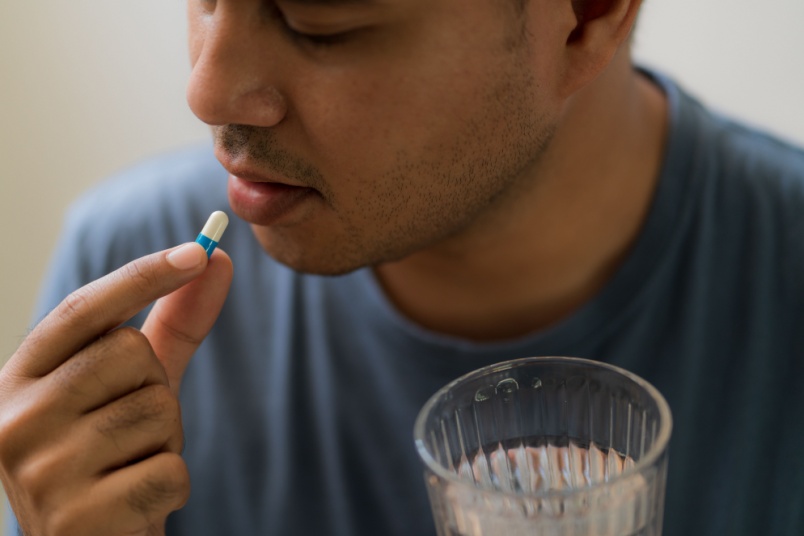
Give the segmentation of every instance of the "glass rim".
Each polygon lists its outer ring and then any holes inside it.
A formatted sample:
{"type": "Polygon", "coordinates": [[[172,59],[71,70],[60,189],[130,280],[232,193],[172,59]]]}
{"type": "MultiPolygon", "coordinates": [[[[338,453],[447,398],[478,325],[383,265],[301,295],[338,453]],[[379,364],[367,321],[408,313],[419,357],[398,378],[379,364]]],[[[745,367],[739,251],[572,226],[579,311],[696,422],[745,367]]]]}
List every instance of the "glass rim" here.
{"type": "Polygon", "coordinates": [[[469,487],[468,481],[460,478],[457,473],[448,470],[433,457],[425,445],[425,422],[440,398],[450,390],[459,385],[488,374],[529,365],[535,362],[542,363],[554,362],[590,366],[605,369],[624,376],[634,382],[641,388],[656,402],[660,420],[660,426],[654,442],[650,449],[631,467],[607,481],[600,481],[584,487],[544,490],[536,492],[516,492],[492,488],[474,487],[478,492],[498,494],[511,497],[534,497],[567,496],[582,492],[589,492],[604,486],[611,486],[623,481],[653,465],[667,450],[672,430],[672,415],[666,399],[650,382],[631,372],[618,366],[590,359],[564,356],[535,356],[509,360],[485,366],[458,377],[442,387],[432,395],[422,407],[417,416],[414,426],[414,440],[420,459],[424,462],[426,469],[446,481],[462,487],[469,487]]]}

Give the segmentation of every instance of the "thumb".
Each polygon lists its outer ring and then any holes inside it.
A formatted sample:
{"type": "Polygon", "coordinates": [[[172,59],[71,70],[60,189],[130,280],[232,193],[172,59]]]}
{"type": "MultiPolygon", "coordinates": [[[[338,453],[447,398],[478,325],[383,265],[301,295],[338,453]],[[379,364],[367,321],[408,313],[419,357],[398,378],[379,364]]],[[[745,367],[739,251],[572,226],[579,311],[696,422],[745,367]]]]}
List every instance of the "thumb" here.
{"type": "Polygon", "coordinates": [[[159,299],[149,314],[141,330],[147,337],[155,353],[164,367],[173,393],[178,396],[181,379],[186,367],[195,351],[211,329],[221,310],[231,283],[233,270],[230,258],[220,249],[216,249],[210,259],[205,271],[197,278],[170,294],[159,299]]]}

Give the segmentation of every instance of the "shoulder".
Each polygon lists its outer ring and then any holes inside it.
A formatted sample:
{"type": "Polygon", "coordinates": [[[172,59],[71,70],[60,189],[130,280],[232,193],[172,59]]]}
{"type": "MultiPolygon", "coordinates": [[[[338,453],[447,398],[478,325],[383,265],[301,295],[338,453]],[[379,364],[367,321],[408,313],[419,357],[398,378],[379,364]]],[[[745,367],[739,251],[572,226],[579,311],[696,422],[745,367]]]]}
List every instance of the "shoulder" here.
{"type": "Polygon", "coordinates": [[[716,134],[712,158],[716,160],[724,178],[754,194],[776,195],[780,200],[798,204],[800,209],[804,200],[804,149],[760,130],[719,116],[715,115],[710,119],[716,134]]]}
{"type": "Polygon", "coordinates": [[[804,296],[804,154],[804,150],[775,136],[712,111],[660,74],[656,79],[667,95],[670,106],[670,128],[662,181],[654,212],[661,214],[660,224],[676,244],[677,279],[705,281],[708,288],[717,289],[718,303],[726,303],[735,310],[743,310],[758,305],[780,307],[782,311],[800,310],[798,303],[804,296]]]}
{"type": "MultiPolygon", "coordinates": [[[[804,149],[758,128],[750,126],[711,110],[678,88],[670,86],[671,101],[677,101],[677,123],[681,135],[689,138],[687,147],[691,154],[675,156],[691,159],[693,163],[692,172],[695,178],[713,190],[708,193],[718,196],[720,201],[737,201],[737,196],[743,196],[743,202],[758,208],[763,203],[773,203],[800,209],[804,200],[804,149]]],[[[751,208],[744,204],[742,208],[751,208]]]]}
{"type": "MultiPolygon", "coordinates": [[[[764,132],[727,119],[716,117],[717,134],[708,163],[718,174],[706,198],[709,209],[727,226],[726,230],[744,245],[750,245],[759,254],[776,260],[781,271],[804,273],[804,150],[764,132]]],[[[801,276],[794,276],[791,282],[804,289],[801,276]]]]}
{"type": "Polygon", "coordinates": [[[699,168],[704,175],[711,174],[708,188],[704,189],[704,208],[725,225],[729,225],[728,231],[745,244],[763,244],[762,251],[767,255],[791,262],[804,270],[804,149],[760,130],[712,113],[708,121],[712,148],[706,153],[699,168]]]}
{"type": "Polygon", "coordinates": [[[782,240],[793,228],[804,225],[804,149],[773,135],[720,114],[703,105],[670,80],[654,73],[649,73],[664,90],[670,103],[672,127],[670,131],[666,167],[673,170],[696,203],[699,221],[722,227],[727,227],[729,236],[760,232],[769,235],[778,231],[777,237],[782,240]]]}
{"type": "Polygon", "coordinates": [[[670,113],[670,125],[663,169],[663,181],[669,184],[671,206],[665,208],[665,212],[683,212],[693,217],[696,229],[705,228],[726,239],[723,243],[738,249],[740,240],[732,240],[747,234],[755,236],[759,234],[780,244],[787,240],[789,245],[796,246],[789,240],[798,227],[804,226],[804,149],[778,137],[715,112],[663,74],[643,69],[643,73],[655,82],[667,96],[670,113]]]}
{"type": "Polygon", "coordinates": [[[719,267],[719,276],[724,282],[738,281],[742,294],[753,288],[756,302],[767,303],[772,298],[786,305],[785,311],[801,314],[800,302],[804,295],[804,179],[804,149],[773,135],[706,109],[689,97],[684,97],[688,111],[696,117],[697,127],[689,132],[696,143],[691,148],[692,180],[698,193],[693,227],[694,239],[706,249],[706,253],[719,267]]]}

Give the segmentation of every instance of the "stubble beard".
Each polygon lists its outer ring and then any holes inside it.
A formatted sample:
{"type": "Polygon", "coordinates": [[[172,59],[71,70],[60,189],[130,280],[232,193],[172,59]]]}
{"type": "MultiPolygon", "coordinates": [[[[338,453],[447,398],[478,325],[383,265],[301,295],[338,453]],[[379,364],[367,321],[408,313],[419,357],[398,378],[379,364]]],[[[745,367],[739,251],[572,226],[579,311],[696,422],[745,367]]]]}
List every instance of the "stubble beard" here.
{"type": "MultiPolygon", "coordinates": [[[[354,267],[373,266],[401,260],[413,254],[480,233],[488,235],[493,229],[538,181],[538,166],[555,133],[558,118],[531,106],[532,99],[538,99],[539,88],[526,70],[520,70],[516,78],[512,77],[492,88],[484,102],[493,103],[482,113],[469,120],[457,138],[415,158],[400,151],[393,167],[378,183],[396,185],[394,191],[376,192],[374,199],[393,199],[397,202],[384,204],[379,221],[394,221],[394,213],[410,213],[404,209],[406,205],[416,205],[415,217],[402,219],[386,229],[382,241],[370,247],[356,239],[349,249],[356,253],[354,267]],[[445,187],[425,191],[416,186],[422,184],[408,177],[424,177],[445,187]],[[370,259],[365,255],[370,251],[374,254],[370,259]]],[[[357,228],[348,234],[358,239],[362,236],[357,228]]]]}
{"type": "Polygon", "coordinates": [[[454,137],[424,149],[420,154],[409,154],[404,148],[397,151],[394,163],[377,180],[367,181],[346,207],[338,203],[337,191],[317,169],[278,147],[274,133],[248,127],[221,127],[218,141],[234,152],[246,150],[249,157],[321,193],[322,201],[332,208],[340,225],[340,231],[330,236],[331,229],[321,229],[321,234],[309,232],[302,238],[294,231],[281,228],[264,229],[254,226],[254,232],[263,248],[278,261],[298,271],[323,275],[341,275],[361,268],[398,260],[488,226],[534,183],[532,171],[548,146],[555,129],[555,119],[532,105],[541,90],[525,68],[516,69],[512,66],[507,76],[500,76],[478,101],[489,104],[467,119],[454,137]]]}

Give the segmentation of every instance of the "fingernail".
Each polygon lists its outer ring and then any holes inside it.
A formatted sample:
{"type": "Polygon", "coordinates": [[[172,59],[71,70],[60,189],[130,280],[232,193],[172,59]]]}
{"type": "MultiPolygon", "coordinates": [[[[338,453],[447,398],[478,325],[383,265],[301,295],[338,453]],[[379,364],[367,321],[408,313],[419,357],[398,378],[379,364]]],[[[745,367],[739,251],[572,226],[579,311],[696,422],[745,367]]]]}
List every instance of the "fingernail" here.
{"type": "Polygon", "coordinates": [[[195,243],[187,243],[171,251],[167,256],[167,260],[171,265],[180,270],[188,270],[196,267],[200,265],[206,255],[202,247],[195,243]]]}

